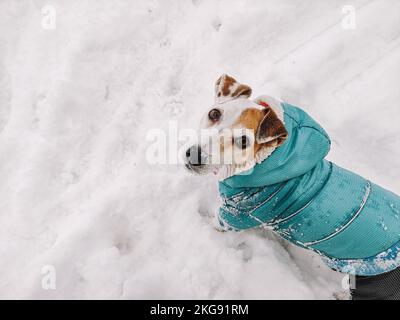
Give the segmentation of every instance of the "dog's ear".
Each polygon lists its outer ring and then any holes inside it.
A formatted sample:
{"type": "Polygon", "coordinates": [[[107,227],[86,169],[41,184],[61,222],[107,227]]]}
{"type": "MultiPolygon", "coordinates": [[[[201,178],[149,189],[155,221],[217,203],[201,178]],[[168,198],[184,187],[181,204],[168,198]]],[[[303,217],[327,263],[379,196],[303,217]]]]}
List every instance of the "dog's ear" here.
{"type": "Polygon", "coordinates": [[[216,103],[220,103],[237,98],[242,97],[249,98],[253,90],[249,86],[242,84],[238,83],[234,78],[224,74],[216,81],[215,88],[215,99],[216,103]]]}
{"type": "Polygon", "coordinates": [[[288,133],[285,127],[283,122],[279,118],[273,109],[267,104],[262,104],[265,108],[263,111],[264,115],[258,127],[256,134],[256,142],[259,144],[263,144],[267,143],[272,145],[276,147],[284,143],[288,136],[288,133]]]}

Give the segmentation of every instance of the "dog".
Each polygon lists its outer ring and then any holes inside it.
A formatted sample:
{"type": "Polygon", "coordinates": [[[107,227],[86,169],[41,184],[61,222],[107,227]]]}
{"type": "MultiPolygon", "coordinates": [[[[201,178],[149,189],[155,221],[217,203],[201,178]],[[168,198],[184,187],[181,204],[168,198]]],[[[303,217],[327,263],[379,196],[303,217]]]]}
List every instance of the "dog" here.
{"type": "Polygon", "coordinates": [[[302,109],[269,96],[264,96],[251,100],[252,89],[247,85],[240,83],[230,76],[222,75],[215,83],[215,104],[207,110],[201,122],[201,128],[209,133],[206,141],[189,147],[185,155],[185,166],[190,172],[200,175],[212,173],[218,176],[222,204],[218,213],[218,220],[222,229],[239,231],[260,227],[269,228],[283,238],[301,247],[316,252],[331,269],[341,272],[356,275],[356,289],[351,290],[353,299],[400,299],[400,197],[352,172],[344,169],[325,159],[330,149],[331,142],[325,130],[302,109]]]}

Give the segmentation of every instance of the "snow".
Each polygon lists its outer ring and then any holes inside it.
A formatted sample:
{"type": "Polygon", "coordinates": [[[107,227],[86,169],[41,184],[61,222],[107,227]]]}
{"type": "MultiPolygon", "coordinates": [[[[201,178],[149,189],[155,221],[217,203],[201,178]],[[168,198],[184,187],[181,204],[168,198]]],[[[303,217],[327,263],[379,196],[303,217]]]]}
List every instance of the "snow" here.
{"type": "Polygon", "coordinates": [[[154,165],[146,161],[147,133],[154,128],[168,130],[170,122],[177,121],[179,128],[196,128],[203,113],[213,102],[214,81],[224,72],[253,87],[254,97],[267,94],[301,106],[320,121],[334,141],[329,158],[338,164],[361,174],[395,192],[400,193],[400,137],[398,129],[400,92],[400,2],[394,0],[312,1],[279,0],[159,1],[2,0],[0,7],[0,298],[73,299],[101,298],[122,299],[143,298],[226,299],[332,299],[341,289],[342,276],[326,268],[317,256],[278,240],[269,230],[255,230],[238,234],[217,232],[210,223],[219,201],[215,178],[190,176],[180,165],[154,165]],[[356,8],[356,29],[343,29],[343,6],[351,4],[356,8]],[[56,29],[44,29],[42,9],[47,4],[56,11],[56,29]],[[49,290],[41,286],[46,266],[54,266],[57,288],[49,290]]]}

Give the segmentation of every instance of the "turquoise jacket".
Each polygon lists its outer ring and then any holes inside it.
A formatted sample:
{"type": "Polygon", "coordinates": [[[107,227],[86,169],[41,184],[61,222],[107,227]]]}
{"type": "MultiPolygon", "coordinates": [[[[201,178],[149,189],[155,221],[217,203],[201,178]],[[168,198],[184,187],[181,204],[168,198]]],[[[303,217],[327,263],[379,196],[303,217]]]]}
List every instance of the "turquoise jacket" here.
{"type": "Polygon", "coordinates": [[[285,126],[289,134],[288,139],[265,160],[248,172],[230,177],[222,181],[219,186],[222,199],[222,205],[219,212],[219,218],[222,225],[236,231],[257,227],[269,227],[287,240],[297,245],[318,252],[330,267],[341,272],[362,275],[374,275],[389,271],[400,265],[400,197],[374,184],[367,180],[324,159],[330,148],[330,139],[321,126],[299,108],[283,103],[285,126]]]}

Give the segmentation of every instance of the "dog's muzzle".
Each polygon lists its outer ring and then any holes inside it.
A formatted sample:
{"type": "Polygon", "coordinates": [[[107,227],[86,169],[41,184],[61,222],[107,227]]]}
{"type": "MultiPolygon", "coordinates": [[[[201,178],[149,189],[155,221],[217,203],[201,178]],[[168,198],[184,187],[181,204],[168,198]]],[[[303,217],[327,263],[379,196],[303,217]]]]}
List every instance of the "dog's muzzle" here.
{"type": "Polygon", "coordinates": [[[187,149],[185,156],[186,156],[186,164],[191,165],[189,166],[197,167],[202,166],[207,164],[207,162],[208,156],[206,156],[199,145],[194,145],[187,149]]]}
{"type": "Polygon", "coordinates": [[[192,172],[199,174],[204,174],[210,171],[210,169],[208,163],[209,157],[203,152],[201,146],[197,145],[193,145],[188,149],[187,150],[185,154],[185,167],[191,171],[192,172]]]}

